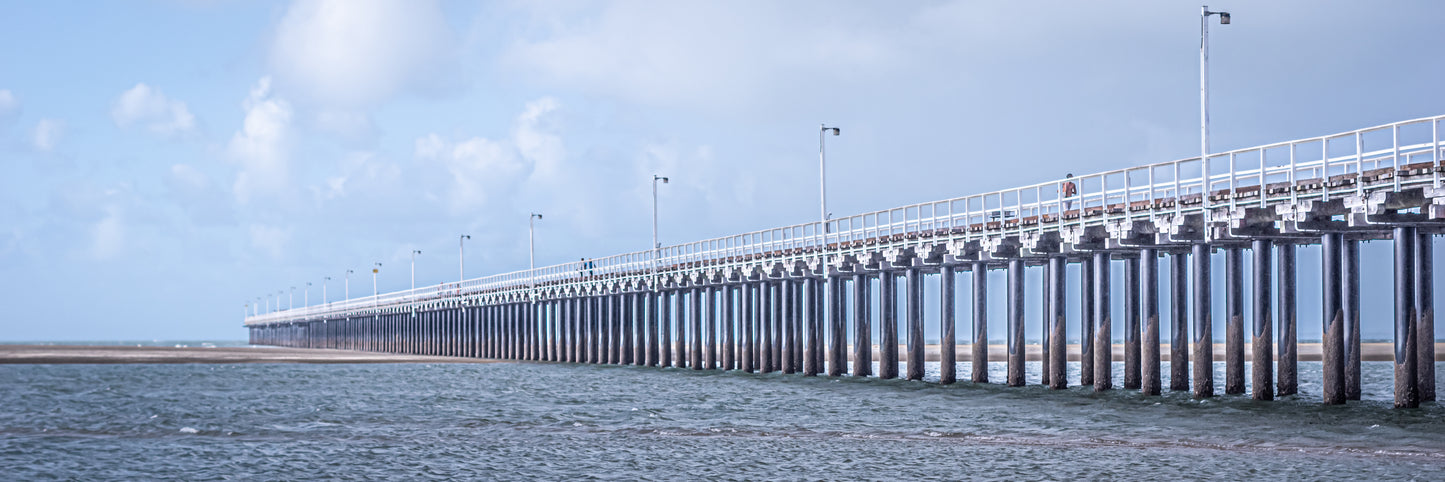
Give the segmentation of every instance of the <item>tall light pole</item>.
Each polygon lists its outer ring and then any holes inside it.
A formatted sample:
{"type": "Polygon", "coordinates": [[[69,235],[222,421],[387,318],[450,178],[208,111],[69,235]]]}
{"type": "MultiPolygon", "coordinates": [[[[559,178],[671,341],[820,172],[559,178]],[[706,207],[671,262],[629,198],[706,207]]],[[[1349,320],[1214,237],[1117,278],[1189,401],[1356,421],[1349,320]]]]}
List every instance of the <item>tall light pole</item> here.
{"type": "Polygon", "coordinates": [[[422,251],[413,249],[411,255],[411,288],[414,292],[415,288],[415,263],[416,255],[422,253],[422,251]]]}
{"type": "Polygon", "coordinates": [[[309,308],[309,289],[312,285],[312,282],[306,282],[304,290],[304,300],[303,302],[305,307],[309,308]]]}
{"type": "Polygon", "coordinates": [[[344,293],[345,297],[345,300],[350,301],[349,292],[349,275],[355,271],[348,269],[345,276],[345,289],[344,293]]]}
{"type": "Polygon", "coordinates": [[[464,234],[459,236],[459,283],[465,280],[464,267],[464,241],[471,238],[470,236],[464,234]]]}
{"type": "Polygon", "coordinates": [[[1210,16],[1219,15],[1221,25],[1229,25],[1232,19],[1229,12],[1210,12],[1207,6],[1201,6],[1201,13],[1200,76],[1201,130],[1201,138],[1202,198],[1206,206],[1209,204],[1209,180],[1210,174],[1208,157],[1209,153],[1209,114],[1208,91],[1208,21],[1210,16]]]}
{"type": "Polygon", "coordinates": [[[660,243],[658,239],[658,190],[657,185],[659,180],[664,184],[669,183],[669,178],[655,174],[652,183],[653,205],[653,260],[652,267],[655,274],[660,255],[660,243]]]}
{"type": "Polygon", "coordinates": [[[535,270],[535,252],[534,221],[543,219],[543,214],[531,213],[529,217],[529,267],[531,270],[535,270]]]}
{"type": "Polygon", "coordinates": [[[323,305],[329,304],[329,300],[327,296],[327,282],[331,280],[331,277],[324,277],[323,284],[323,305]]]}
{"type": "Polygon", "coordinates": [[[283,311],[278,307],[280,306],[279,301],[280,296],[284,295],[285,294],[285,290],[279,290],[277,291],[275,296],[276,300],[276,311],[283,311]]]}
{"type": "Polygon", "coordinates": [[[820,124],[819,138],[820,158],[820,226],[819,231],[822,241],[820,248],[826,247],[826,242],[827,222],[829,217],[826,205],[826,172],[825,141],[825,134],[831,133],[835,136],[840,135],[841,131],[839,127],[829,127],[824,124],[820,124]]]}
{"type": "Polygon", "coordinates": [[[291,286],[288,298],[288,310],[294,309],[294,291],[296,288],[295,286],[291,286]]]}
{"type": "MultiPolygon", "coordinates": [[[[253,306],[253,316],[259,316],[260,310],[260,306],[262,302],[262,297],[257,297],[256,302],[253,306]]],[[[268,308],[269,310],[269,305],[268,308]]]]}

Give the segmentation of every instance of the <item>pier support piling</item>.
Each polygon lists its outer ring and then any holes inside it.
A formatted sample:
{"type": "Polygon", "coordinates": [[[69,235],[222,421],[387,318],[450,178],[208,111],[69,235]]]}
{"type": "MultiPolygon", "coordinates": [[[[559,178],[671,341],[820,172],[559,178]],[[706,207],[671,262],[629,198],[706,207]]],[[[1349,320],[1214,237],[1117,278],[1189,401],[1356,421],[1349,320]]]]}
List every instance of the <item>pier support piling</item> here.
{"type": "MultiPolygon", "coordinates": [[[[955,290],[956,280],[954,267],[950,265],[945,265],[940,268],[940,384],[953,384],[956,380],[956,362],[955,309],[955,290]]],[[[871,345],[867,348],[871,352],[871,345]]]]}
{"type": "Polygon", "coordinates": [[[1418,377],[1418,316],[1416,311],[1417,249],[1415,245],[1419,239],[1416,227],[1401,226],[1394,228],[1394,319],[1394,407],[1399,408],[1417,408],[1420,401],[1418,377]]]}
{"type": "Polygon", "coordinates": [[[908,344],[907,380],[922,380],[924,372],[925,347],[923,309],[923,274],[917,266],[906,269],[906,304],[908,328],[908,344]]]}
{"type": "Polygon", "coordinates": [[[1343,273],[1341,267],[1343,235],[1339,233],[1327,233],[1321,236],[1322,333],[1322,377],[1323,403],[1329,405],[1345,403],[1344,356],[1344,332],[1343,297],[1340,284],[1343,273]]]}
{"type": "Polygon", "coordinates": [[[988,383],[988,341],[987,318],[987,266],[985,262],[979,261],[972,264],[972,303],[973,311],[971,319],[972,323],[971,358],[971,375],[970,380],[975,383],[988,383]]]}
{"type": "Polygon", "coordinates": [[[1007,349],[1007,385],[1016,387],[1025,385],[1025,378],[1024,313],[1025,302],[1024,283],[1024,261],[1020,258],[1016,258],[1009,261],[1007,274],[1007,298],[1008,302],[1007,313],[1008,332],[1007,349]]]}

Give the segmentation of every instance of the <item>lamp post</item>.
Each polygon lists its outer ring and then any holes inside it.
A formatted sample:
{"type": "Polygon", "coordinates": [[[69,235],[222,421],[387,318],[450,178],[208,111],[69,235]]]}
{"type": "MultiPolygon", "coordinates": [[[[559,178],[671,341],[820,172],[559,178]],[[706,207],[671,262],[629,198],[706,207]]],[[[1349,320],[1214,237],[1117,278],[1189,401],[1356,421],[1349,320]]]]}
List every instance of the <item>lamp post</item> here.
{"type": "Polygon", "coordinates": [[[660,255],[660,243],[658,239],[658,190],[657,185],[659,180],[664,184],[669,183],[669,178],[655,174],[652,183],[653,205],[653,258],[652,269],[655,274],[660,255]]]}
{"type": "Polygon", "coordinates": [[[819,138],[820,158],[820,224],[819,233],[822,240],[821,249],[826,247],[826,242],[827,222],[829,217],[826,205],[826,172],[825,141],[825,134],[831,133],[835,136],[839,136],[841,132],[840,128],[836,127],[829,127],[824,124],[820,124],[819,138]]]}
{"type": "Polygon", "coordinates": [[[290,289],[288,297],[288,310],[294,309],[294,292],[296,288],[294,285],[290,289]]]}
{"type": "Polygon", "coordinates": [[[345,297],[345,300],[350,301],[349,292],[349,275],[355,271],[348,269],[345,276],[345,289],[344,293],[345,297]]]}
{"type": "Polygon", "coordinates": [[[420,250],[412,250],[411,257],[411,288],[413,292],[415,289],[415,263],[416,255],[423,252],[420,250]]]}
{"type": "Polygon", "coordinates": [[[464,269],[464,241],[471,238],[470,236],[464,234],[459,236],[459,283],[465,280],[464,269]]]}
{"type": "Polygon", "coordinates": [[[1209,11],[1207,6],[1201,6],[1201,13],[1200,76],[1201,130],[1201,154],[1202,182],[1201,193],[1204,204],[1209,206],[1210,175],[1208,155],[1209,155],[1209,114],[1208,91],[1208,21],[1210,16],[1219,14],[1221,26],[1231,24],[1231,15],[1227,12],[1217,12],[1209,11]]]}
{"type": "Polygon", "coordinates": [[[543,219],[543,214],[531,213],[529,217],[529,267],[531,270],[535,270],[535,252],[534,221],[543,219]]]}
{"type": "Polygon", "coordinates": [[[312,282],[307,282],[304,289],[303,296],[303,306],[309,308],[309,289],[312,285],[312,282]]]}
{"type": "Polygon", "coordinates": [[[327,282],[333,278],[330,277],[324,277],[323,286],[323,305],[329,304],[329,300],[327,296],[327,282]]]}

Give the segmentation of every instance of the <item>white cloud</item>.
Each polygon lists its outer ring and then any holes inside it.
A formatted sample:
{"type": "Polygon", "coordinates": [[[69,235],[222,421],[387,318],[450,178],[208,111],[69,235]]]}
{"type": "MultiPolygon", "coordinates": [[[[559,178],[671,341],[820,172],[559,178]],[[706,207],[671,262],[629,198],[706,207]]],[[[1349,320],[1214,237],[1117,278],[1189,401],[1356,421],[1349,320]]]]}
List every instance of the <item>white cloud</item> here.
{"type": "Polygon", "coordinates": [[[679,2],[620,2],[603,4],[599,11],[556,13],[551,6],[532,6],[538,24],[550,27],[542,35],[510,45],[503,56],[505,62],[552,82],[651,103],[680,103],[719,107],[746,105],[780,95],[774,91],[808,88],[888,71],[904,51],[877,27],[867,13],[841,5],[828,5],[825,12],[808,12],[818,6],[777,3],[679,2]]]}
{"type": "Polygon", "coordinates": [[[41,151],[48,152],[54,149],[64,135],[65,127],[64,121],[53,119],[41,119],[37,124],[32,133],[32,143],[35,149],[41,151]]]}
{"type": "Polygon", "coordinates": [[[355,106],[376,103],[403,90],[432,88],[444,75],[443,67],[453,58],[452,35],[443,13],[436,1],[366,0],[302,0],[293,4],[279,23],[271,48],[271,61],[281,85],[296,88],[310,100],[333,106],[355,106]]]}
{"type": "Polygon", "coordinates": [[[250,224],[249,229],[250,240],[253,247],[262,250],[274,258],[281,258],[285,250],[286,246],[289,242],[291,237],[291,230],[289,229],[261,224],[250,224]]]}
{"type": "Polygon", "coordinates": [[[115,205],[110,205],[105,208],[106,216],[90,228],[91,239],[90,253],[94,258],[103,260],[113,258],[121,252],[125,241],[125,226],[123,221],[121,209],[115,205]]]}
{"type": "Polygon", "coordinates": [[[242,129],[234,135],[229,144],[229,155],[241,166],[233,188],[236,199],[243,204],[258,194],[275,193],[289,183],[288,149],[289,131],[292,120],[292,109],[287,101],[271,96],[271,78],[263,77],[251,91],[243,106],[246,113],[242,129]]]}
{"type": "Polygon", "coordinates": [[[508,141],[497,141],[476,137],[454,143],[445,140],[435,133],[416,140],[415,153],[418,159],[438,162],[451,176],[451,187],[446,194],[453,210],[459,212],[477,209],[496,199],[504,197],[502,193],[514,190],[518,182],[524,178],[529,166],[519,157],[513,144],[508,141]]]}
{"type": "Polygon", "coordinates": [[[137,85],[121,94],[113,104],[111,114],[113,120],[117,126],[124,128],[134,125],[141,125],[155,133],[163,135],[169,135],[187,132],[194,129],[195,120],[184,102],[167,98],[162,92],[143,83],[137,85]]]}
{"type": "Polygon", "coordinates": [[[576,193],[569,181],[572,176],[563,164],[566,158],[562,140],[548,124],[550,114],[560,108],[559,102],[548,96],[528,103],[516,120],[510,137],[498,140],[475,137],[453,143],[435,133],[416,139],[413,152],[418,159],[439,162],[451,176],[452,185],[447,195],[454,210],[463,211],[479,207],[515,191],[520,184],[533,180],[561,192],[576,193]]]}
{"type": "Polygon", "coordinates": [[[6,89],[0,89],[0,116],[4,116],[18,111],[20,105],[18,100],[10,90],[6,89]]]}

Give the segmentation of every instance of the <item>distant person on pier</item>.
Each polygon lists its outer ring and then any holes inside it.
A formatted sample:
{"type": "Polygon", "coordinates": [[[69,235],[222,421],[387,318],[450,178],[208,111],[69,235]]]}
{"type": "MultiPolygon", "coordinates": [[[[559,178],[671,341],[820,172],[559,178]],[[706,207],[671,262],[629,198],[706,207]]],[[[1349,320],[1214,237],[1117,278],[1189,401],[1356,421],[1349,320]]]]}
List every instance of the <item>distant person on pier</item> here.
{"type": "Polygon", "coordinates": [[[1073,174],[1069,172],[1066,176],[1066,180],[1060,184],[1061,196],[1064,199],[1065,211],[1071,210],[1074,199],[1072,199],[1078,195],[1077,185],[1072,181],[1068,179],[1073,179],[1073,174]]]}

